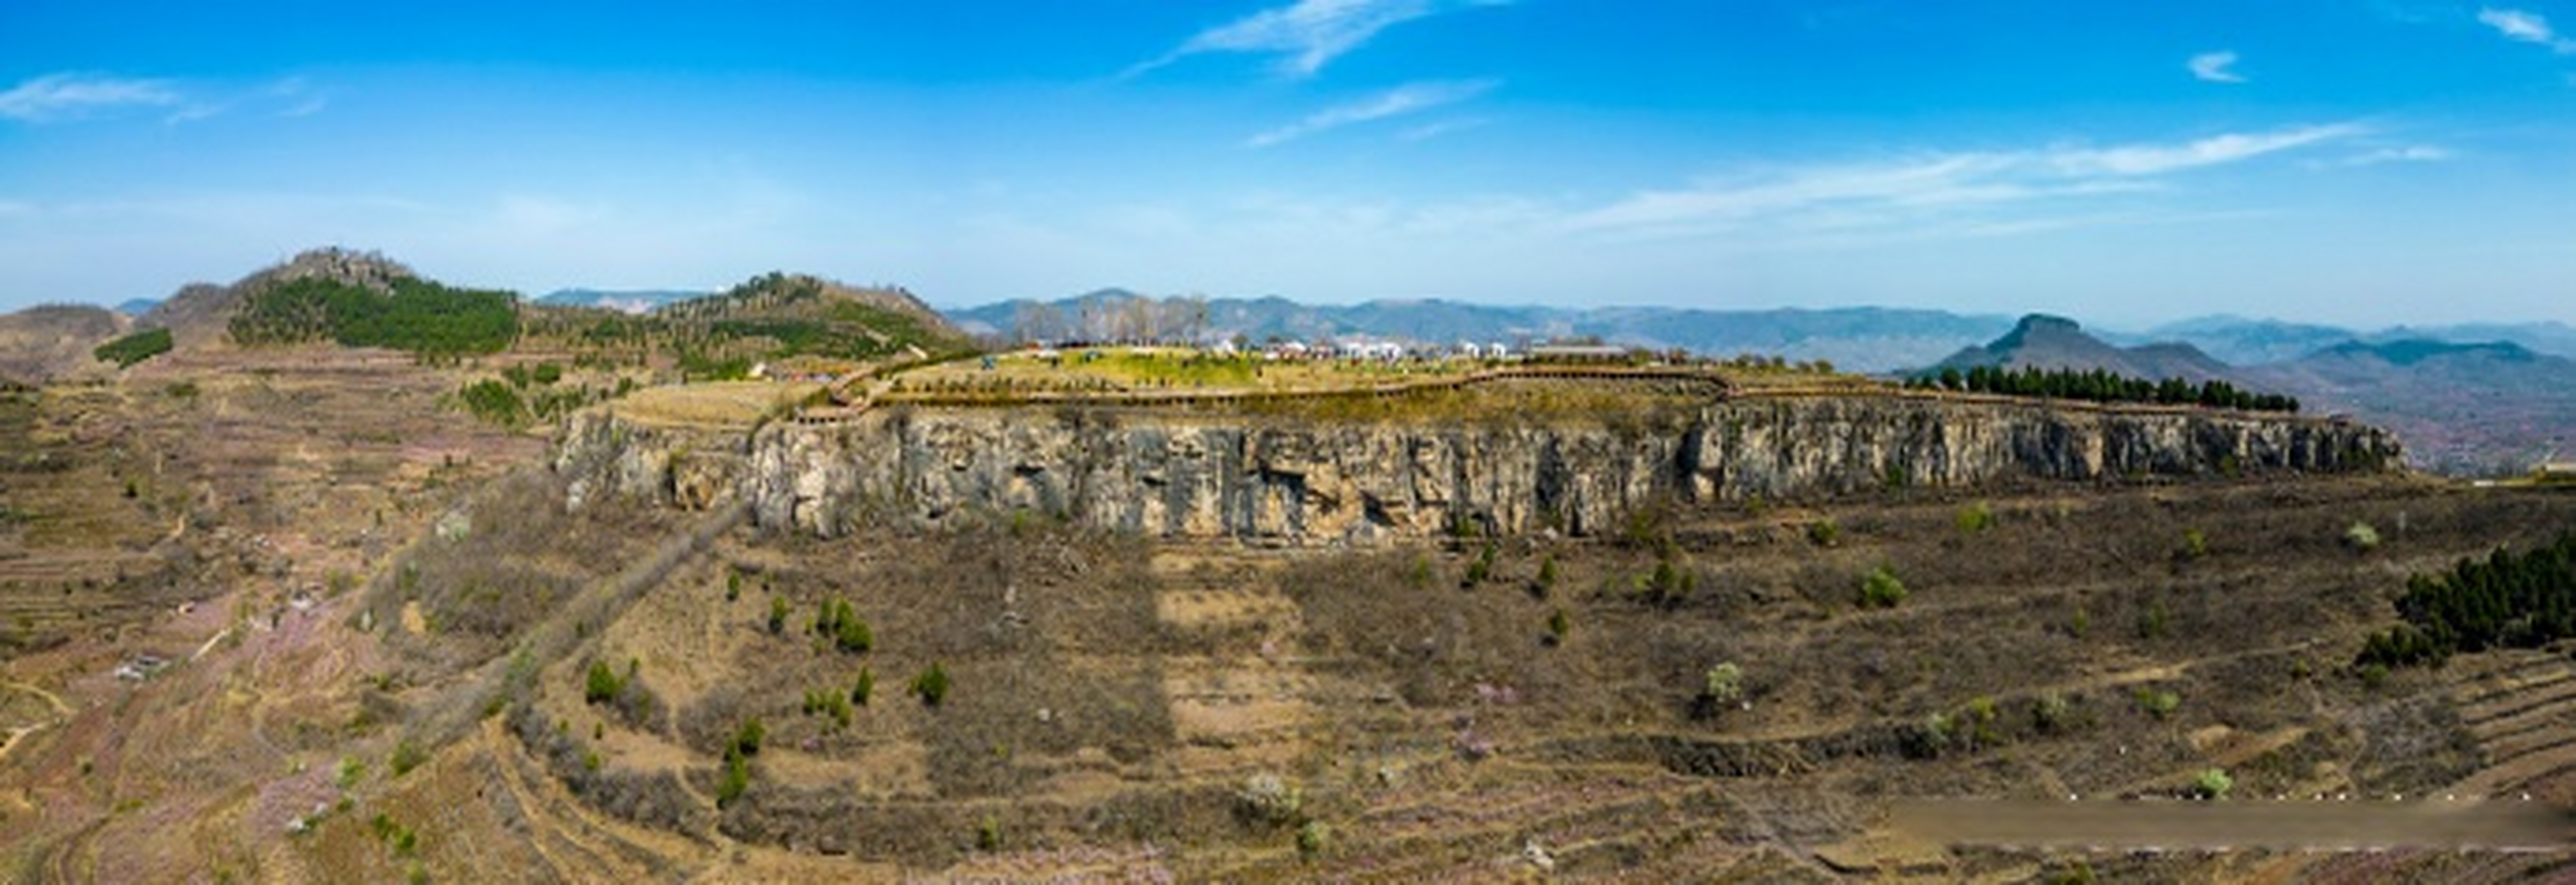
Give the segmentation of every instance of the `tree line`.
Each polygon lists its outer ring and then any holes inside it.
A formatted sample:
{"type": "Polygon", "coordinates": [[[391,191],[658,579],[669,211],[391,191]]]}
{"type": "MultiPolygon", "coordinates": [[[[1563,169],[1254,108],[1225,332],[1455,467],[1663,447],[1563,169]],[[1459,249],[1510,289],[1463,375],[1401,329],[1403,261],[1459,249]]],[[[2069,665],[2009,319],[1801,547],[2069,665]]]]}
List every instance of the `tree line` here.
{"type": "Polygon", "coordinates": [[[100,345],[93,350],[94,357],[100,361],[115,362],[121,370],[170,351],[173,347],[172,332],[166,328],[156,328],[133,333],[100,345]]]}
{"type": "Polygon", "coordinates": [[[2250,411],[2297,413],[2301,406],[2295,397],[2244,390],[2224,380],[2213,379],[2197,384],[2176,376],[2157,381],[2125,376],[2105,370],[2043,369],[2038,367],[2006,368],[1998,366],[1976,366],[1965,369],[1946,367],[1937,372],[1917,375],[1906,380],[1909,388],[2079,400],[2093,402],[2199,406],[2250,411]]]}
{"type": "Polygon", "coordinates": [[[2413,576],[2396,606],[2404,623],[2368,637],[2356,663],[2391,667],[2420,663],[2440,663],[2451,655],[2501,647],[2535,647],[2576,635],[2576,532],[2564,532],[2551,544],[2520,555],[2501,547],[2483,561],[2462,559],[2446,574],[2413,576]]]}
{"type": "Polygon", "coordinates": [[[328,340],[350,347],[381,347],[426,355],[490,354],[506,349],[518,337],[517,295],[504,291],[461,289],[415,278],[395,278],[388,293],[337,280],[309,277],[265,287],[248,295],[227,325],[235,342],[246,345],[289,344],[328,340]]]}

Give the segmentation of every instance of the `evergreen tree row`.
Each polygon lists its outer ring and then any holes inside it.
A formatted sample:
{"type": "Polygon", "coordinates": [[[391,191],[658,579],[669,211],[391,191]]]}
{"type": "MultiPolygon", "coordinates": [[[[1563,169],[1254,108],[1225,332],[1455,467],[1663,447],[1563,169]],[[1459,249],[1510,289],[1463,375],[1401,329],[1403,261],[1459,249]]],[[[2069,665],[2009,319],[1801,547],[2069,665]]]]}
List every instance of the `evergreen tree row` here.
{"type": "Polygon", "coordinates": [[[2451,655],[2504,647],[2533,647],[2576,636],[2576,533],[2562,533],[2554,543],[2520,555],[2502,547],[2483,561],[2462,559],[2448,574],[2410,577],[2407,592],[2396,602],[2404,624],[2368,637],[2357,663],[2395,666],[2418,663],[2439,663],[2451,655]]]}
{"type": "Polygon", "coordinates": [[[353,347],[380,347],[429,355],[489,354],[504,350],[519,336],[517,297],[510,292],[454,288],[415,278],[396,278],[388,294],[357,285],[313,276],[267,287],[247,296],[227,325],[234,340],[244,345],[287,344],[326,340],[353,347]]]}
{"type": "Polygon", "coordinates": [[[2178,377],[2155,381],[2123,376],[2103,369],[2081,370],[1976,366],[1963,371],[1955,366],[1912,377],[1906,383],[1911,388],[2079,400],[2096,402],[2186,405],[2253,411],[2296,413],[2300,405],[2294,397],[2243,390],[2224,380],[2214,379],[2196,384],[2178,377]]]}
{"type": "Polygon", "coordinates": [[[94,357],[99,360],[116,363],[121,370],[172,350],[174,337],[168,328],[156,328],[133,333],[100,345],[93,350],[94,357]]]}

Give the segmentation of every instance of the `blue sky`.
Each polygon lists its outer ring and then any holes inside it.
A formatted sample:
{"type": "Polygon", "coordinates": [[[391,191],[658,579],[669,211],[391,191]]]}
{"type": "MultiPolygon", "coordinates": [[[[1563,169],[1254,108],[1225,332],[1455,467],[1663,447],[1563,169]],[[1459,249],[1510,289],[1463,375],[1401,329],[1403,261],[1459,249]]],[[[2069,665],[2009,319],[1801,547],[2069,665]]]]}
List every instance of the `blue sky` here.
{"type": "Polygon", "coordinates": [[[2176,0],[2160,3],[1362,0],[762,3],[155,4],[13,0],[0,8],[0,306],[163,296],[192,279],[226,280],[315,244],[380,249],[440,279],[540,293],[562,286],[716,288],[773,267],[906,286],[941,305],[1067,295],[1114,284],[1160,294],[1266,295],[1327,302],[1417,296],[1497,303],[1688,305],[1717,308],[1883,304],[1994,312],[2045,310],[2127,327],[2219,311],[2353,324],[2576,318],[2576,1],[2176,0]]]}

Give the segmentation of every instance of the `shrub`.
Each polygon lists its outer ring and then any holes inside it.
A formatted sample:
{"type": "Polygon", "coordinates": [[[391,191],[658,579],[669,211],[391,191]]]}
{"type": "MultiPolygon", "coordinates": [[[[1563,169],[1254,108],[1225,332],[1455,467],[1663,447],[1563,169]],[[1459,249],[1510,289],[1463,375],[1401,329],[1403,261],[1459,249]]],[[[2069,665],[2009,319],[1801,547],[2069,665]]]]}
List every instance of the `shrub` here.
{"type": "Polygon", "coordinates": [[[2222,769],[2213,767],[2200,772],[2195,779],[2191,792],[2194,797],[2212,801],[2224,799],[2233,786],[2233,778],[2222,769]]]}
{"type": "Polygon", "coordinates": [[[487,379],[460,387],[458,397],[469,413],[486,422],[503,426],[515,426],[527,417],[526,403],[516,390],[502,380],[487,379]]]}
{"type": "Polygon", "coordinates": [[[2080,859],[2076,859],[2051,872],[2045,880],[2051,885],[2093,885],[2098,880],[2088,862],[2080,859]]]}
{"type": "Polygon", "coordinates": [[[2161,601],[2151,603],[2139,616],[2137,632],[2140,639],[2160,639],[2168,634],[2170,618],[2169,612],[2161,601]]]}
{"type": "Polygon", "coordinates": [[[859,673],[849,694],[849,698],[852,703],[863,707],[869,705],[875,681],[872,670],[864,665],[859,673]]]}
{"type": "Polygon", "coordinates": [[[1319,856],[1330,847],[1331,829],[1321,821],[1309,820],[1298,828],[1296,836],[1296,845],[1301,858],[1311,861],[1319,856]]]}
{"type": "Polygon", "coordinates": [[[588,669],[584,697],[586,704],[597,705],[613,702],[624,692],[625,683],[605,661],[594,661],[588,669]]]}
{"type": "Polygon", "coordinates": [[[1906,754],[1916,758],[1936,758],[1949,750],[1953,736],[1953,722],[1948,715],[1936,712],[1926,716],[1919,724],[1905,732],[1902,739],[1906,754]]]}
{"type": "Polygon", "coordinates": [[[725,756],[723,771],[718,784],[716,800],[719,807],[729,807],[746,792],[749,780],[748,760],[738,749],[729,748],[725,756]]]}
{"type": "Polygon", "coordinates": [[[1839,527],[1837,521],[1830,516],[1809,524],[1806,534],[1811,543],[1819,547],[1832,547],[1837,544],[1839,537],[1839,527]]]}
{"type": "Polygon", "coordinates": [[[1549,554],[1543,557],[1538,570],[1534,585],[1537,597],[1544,598],[1554,587],[1560,578],[1559,567],[1553,555],[1549,554]]]}
{"type": "Polygon", "coordinates": [[[1566,612],[1562,607],[1553,610],[1547,622],[1551,645],[1561,644],[1567,636],[1570,630],[1570,621],[1566,612]]]}
{"type": "Polygon", "coordinates": [[[1959,513],[1956,519],[1959,530],[1964,534],[1974,535],[1989,530],[1996,525],[1996,517],[1987,503],[1980,501],[1964,507],[1959,513]]]}
{"type": "Polygon", "coordinates": [[[1702,696],[1715,706],[1731,705],[1740,701],[1743,695],[1743,672],[1736,663],[1729,661],[1718,664],[1705,671],[1702,696]]]}
{"type": "Polygon", "coordinates": [[[940,663],[934,661],[914,678],[910,685],[911,691],[919,697],[925,706],[935,708],[941,705],[950,688],[950,678],[940,663]]]}
{"type": "Polygon", "coordinates": [[[979,822],[976,838],[976,846],[979,851],[990,853],[1000,851],[1003,846],[1002,831],[998,820],[995,816],[988,813],[979,822]]]}
{"type": "Polygon", "coordinates": [[[1239,811],[1248,821],[1273,826],[1285,825],[1299,819],[1302,809],[1302,795],[1298,789],[1274,774],[1262,773],[1251,776],[1236,795],[1239,811]]]}
{"type": "Polygon", "coordinates": [[[1957,718],[1968,728],[1967,741],[1975,746],[1994,746],[2002,743],[2002,736],[1997,726],[1998,712],[1995,700],[1990,696],[1979,696],[1970,700],[1957,718]]]}
{"type": "Polygon", "coordinates": [[[1906,588],[1890,567],[1882,566],[1868,573],[1862,580],[1860,590],[1860,605],[1865,608],[1892,608],[1905,600],[1908,594],[1906,588]]]}
{"type": "Polygon", "coordinates": [[[759,755],[766,733],[764,725],[757,716],[745,719],[730,746],[735,754],[746,757],[759,755]]]}
{"type": "Polygon", "coordinates": [[[1496,544],[1488,541],[1481,549],[1477,557],[1470,562],[1466,570],[1461,586],[1470,587],[1484,583],[1490,578],[1495,564],[1498,548],[1496,544]]]}
{"type": "Polygon", "coordinates": [[[789,605],[783,596],[773,596],[768,623],[768,630],[773,635],[783,635],[786,620],[789,613],[789,605]]]}
{"type": "Polygon", "coordinates": [[[2181,557],[2188,560],[2196,560],[2204,557],[2208,554],[2207,538],[2201,530],[2194,528],[2184,531],[2180,553],[2181,557]]]}
{"type": "Polygon", "coordinates": [[[2178,709],[2180,699],[2177,693],[2167,690],[2158,690],[2142,687],[2134,692],[2133,699],[2140,710],[2159,720],[2165,719],[2178,709]]]}
{"type": "Polygon", "coordinates": [[[1656,567],[1645,580],[1638,596],[1648,604],[1667,609],[1677,608],[1684,603],[1696,588],[1697,574],[1685,566],[1677,564],[1673,559],[1666,557],[1658,560],[1656,567]]]}
{"type": "Polygon", "coordinates": [[[398,742],[391,755],[389,764],[395,776],[400,777],[411,771],[427,759],[427,752],[410,739],[404,739],[398,742]]]}
{"type": "Polygon", "coordinates": [[[868,624],[855,615],[853,607],[845,600],[834,600],[824,604],[819,611],[814,626],[817,634],[831,638],[835,647],[844,653],[863,654],[873,649],[873,634],[868,624]]]}
{"type": "Polygon", "coordinates": [[[2067,700],[2061,695],[2052,692],[2042,695],[2033,701],[2031,709],[2032,724],[2036,731],[2051,734],[2059,733],[2071,724],[2071,709],[2067,700]]]}
{"type": "Polygon", "coordinates": [[[2366,522],[2356,521],[2349,526],[2343,536],[2344,543],[2356,551],[2365,552],[2376,549],[2382,541],[2377,531],[2366,522]]]}

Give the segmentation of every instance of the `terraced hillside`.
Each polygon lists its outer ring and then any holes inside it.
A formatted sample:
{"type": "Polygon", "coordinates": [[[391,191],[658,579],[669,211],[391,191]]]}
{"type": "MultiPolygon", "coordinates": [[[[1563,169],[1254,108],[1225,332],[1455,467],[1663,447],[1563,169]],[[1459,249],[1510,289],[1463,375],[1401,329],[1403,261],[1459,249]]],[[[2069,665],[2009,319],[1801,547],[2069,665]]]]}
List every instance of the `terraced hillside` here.
{"type": "MultiPolygon", "coordinates": [[[[2205,845],[2016,847],[2009,838],[1948,842],[1894,817],[1908,800],[1964,797],[2121,806],[2223,791],[2229,803],[2345,802],[2434,815],[2458,802],[2576,804],[2576,667],[2563,647],[2492,651],[2392,673],[2352,665],[2366,635],[2388,628],[2408,577],[2576,526],[2576,498],[2563,489],[2462,487],[2380,470],[2320,473],[2337,462],[2178,460],[2170,470],[2075,469],[1934,475],[1856,443],[1869,396],[1841,389],[1772,397],[1818,417],[1757,450],[1832,480],[1685,496],[1642,482],[1631,506],[1566,524],[1422,518],[1416,531],[1302,539],[1138,531],[1039,507],[960,503],[934,523],[856,519],[813,533],[708,476],[758,466],[752,424],[820,391],[820,382],[682,386],[713,418],[593,432],[664,435],[657,455],[596,475],[458,403],[465,385],[624,391],[636,367],[518,351],[434,367],[383,350],[182,348],[94,382],[0,393],[0,628],[0,878],[12,881],[781,881],[926,879],[1224,881],[1742,880],[2501,881],[2565,873],[2576,852],[2388,847],[2356,852],[2205,845]],[[640,495],[576,496],[601,476],[643,477],[640,495]]],[[[1372,396],[1259,416],[1281,425],[1422,423],[1410,400],[1372,396]]],[[[1703,395],[1603,378],[1532,385],[1577,411],[1703,395]]],[[[1478,414],[1475,426],[1580,424],[1606,441],[1644,439],[1650,414],[1478,414]]],[[[2111,414],[2065,404],[1960,402],[2040,426],[2111,414]]],[[[861,443],[849,426],[768,428],[861,443]]],[[[1040,482],[1017,464],[994,461],[995,484],[1040,482]]],[[[1706,467],[1755,449],[1702,447],[1706,467]]],[[[952,483],[964,459],[920,464],[952,483]]],[[[1069,442],[1063,464],[1099,460],[1069,442]]]]}
{"type": "MultiPolygon", "coordinates": [[[[2403,576],[2500,543],[2534,543],[2576,518],[2576,497],[2379,479],[2038,488],[1990,497],[1901,493],[1867,500],[1671,511],[1615,540],[1473,539],[1364,552],[1269,551],[1094,535],[1024,516],[953,532],[831,540],[736,530],[547,663],[483,730],[436,753],[435,775],[349,790],[360,813],[320,825],[327,844],[381,804],[399,809],[495,772],[526,813],[517,833],[441,841],[530,845],[528,879],[580,879],[603,867],[689,878],[1102,875],[1245,881],[1478,881],[1525,876],[2016,881],[2084,869],[2111,880],[2375,876],[2393,870],[2503,879],[2554,867],[2558,854],[2047,851],[1947,847],[1887,823],[1892,799],[1955,796],[2149,801],[2186,795],[2209,768],[2230,773],[2236,802],[2324,796],[2569,800],[2569,670],[2556,652],[2502,652],[2367,680],[2348,665],[2365,632],[2384,625],[2403,576]],[[840,602],[870,627],[864,652],[816,630],[840,602]],[[1883,568],[1905,587],[1892,607],[1862,604],[1864,576],[1883,568]],[[765,735],[730,785],[725,759],[755,718],[765,735]],[[953,680],[935,707],[906,689],[934,663],[953,680]],[[626,682],[603,698],[583,674],[597,662],[626,682]],[[2364,551],[2345,541],[2354,522],[2376,526],[2385,541],[2364,551]],[[837,712],[856,684],[865,671],[873,691],[837,712]],[[1709,673],[1724,663],[1740,674],[1721,690],[1709,673]]],[[[434,877],[488,878],[496,869],[461,847],[421,849],[414,859],[434,877]]]]}

